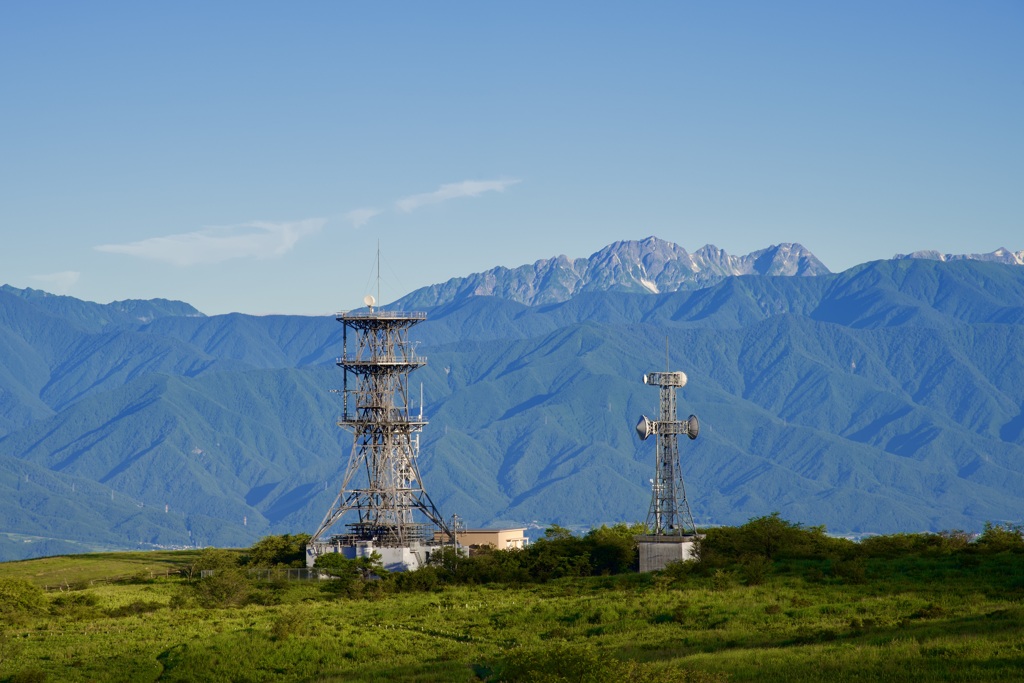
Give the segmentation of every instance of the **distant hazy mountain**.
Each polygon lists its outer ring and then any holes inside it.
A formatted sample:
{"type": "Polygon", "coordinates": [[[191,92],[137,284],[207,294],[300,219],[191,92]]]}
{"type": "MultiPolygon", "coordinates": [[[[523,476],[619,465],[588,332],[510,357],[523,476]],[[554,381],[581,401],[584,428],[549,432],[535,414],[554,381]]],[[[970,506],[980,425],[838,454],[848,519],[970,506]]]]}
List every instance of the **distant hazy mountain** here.
{"type": "Polygon", "coordinates": [[[5,285],[0,285],[0,293],[18,297],[30,303],[40,310],[63,317],[89,329],[99,329],[108,325],[121,326],[131,326],[150,321],[163,317],[203,317],[202,313],[187,303],[165,299],[116,301],[109,304],[101,304],[79,300],[69,296],[56,295],[40,290],[30,288],[20,289],[5,285]]]}
{"type": "Polygon", "coordinates": [[[799,244],[786,243],[769,247],[743,256],[733,256],[709,244],[691,254],[676,244],[652,236],[640,241],[622,241],[614,243],[587,258],[569,259],[564,255],[512,269],[501,267],[419,289],[402,298],[397,305],[410,308],[428,308],[472,296],[495,296],[530,305],[564,302],[580,292],[609,291],[644,293],[664,293],[708,287],[730,276],[745,275],[815,276],[830,272],[814,255],[799,244]]]}
{"type": "Polygon", "coordinates": [[[922,250],[907,254],[896,254],[893,259],[923,259],[941,261],[971,260],[991,262],[1013,265],[1024,265],[1024,251],[1013,252],[1004,248],[1000,248],[990,253],[976,254],[943,254],[934,250],[922,250]]]}
{"type": "MultiPolygon", "coordinates": [[[[469,525],[555,523],[572,527],[645,518],[655,455],[652,442],[639,442],[632,427],[640,414],[657,415],[658,392],[640,381],[644,373],[665,368],[665,339],[669,339],[671,369],[684,370],[691,380],[679,395],[680,414],[697,413],[703,426],[698,440],[680,444],[688,497],[698,524],[735,523],[778,510],[787,519],[852,533],[981,528],[984,522],[1024,520],[1024,268],[989,262],[910,259],[875,262],[819,277],[728,277],[704,289],[660,294],[585,290],[560,303],[533,306],[493,296],[466,296],[428,310],[428,319],[410,332],[429,363],[410,377],[422,385],[427,419],[420,461],[426,488],[445,516],[457,512],[469,525]]],[[[352,438],[336,425],[342,327],[332,317],[199,315],[190,306],[164,302],[106,306],[0,288],[0,559],[92,548],[164,545],[247,545],[266,533],[312,532],[334,499],[352,438]]],[[[642,270],[618,252],[622,272],[642,270]]]]}

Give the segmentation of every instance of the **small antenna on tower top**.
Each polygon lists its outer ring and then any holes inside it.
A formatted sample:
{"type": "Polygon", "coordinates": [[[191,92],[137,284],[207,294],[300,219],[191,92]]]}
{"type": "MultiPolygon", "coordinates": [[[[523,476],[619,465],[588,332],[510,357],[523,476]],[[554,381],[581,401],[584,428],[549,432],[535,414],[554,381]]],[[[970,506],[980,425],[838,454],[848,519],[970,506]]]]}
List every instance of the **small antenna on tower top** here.
{"type": "Polygon", "coordinates": [[[665,341],[666,355],[666,372],[671,372],[670,368],[669,345],[669,337],[666,333],[665,341]]]}

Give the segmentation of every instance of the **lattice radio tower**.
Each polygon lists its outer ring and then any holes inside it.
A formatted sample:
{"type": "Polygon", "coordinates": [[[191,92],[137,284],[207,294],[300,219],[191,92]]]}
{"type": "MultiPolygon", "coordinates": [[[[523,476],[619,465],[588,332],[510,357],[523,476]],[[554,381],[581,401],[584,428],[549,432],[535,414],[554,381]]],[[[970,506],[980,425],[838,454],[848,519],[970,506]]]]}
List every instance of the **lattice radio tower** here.
{"type": "Polygon", "coordinates": [[[344,325],[342,357],[336,363],[344,369],[343,408],[337,424],[353,432],[353,447],[339,494],[311,540],[311,547],[327,539],[328,532],[345,514],[354,511],[359,519],[346,525],[347,533],[329,537],[330,542],[349,546],[368,541],[379,547],[404,547],[433,541],[435,529],[440,530],[447,541],[454,542],[451,532],[423,487],[418,464],[419,434],[427,423],[422,414],[422,404],[418,415],[412,414],[410,408],[409,374],[426,363],[426,358],[418,355],[408,336],[409,328],[427,318],[423,312],[397,312],[374,310],[375,299],[368,295],[365,300],[369,310],[339,313],[335,318],[344,325]],[[426,518],[427,522],[417,521],[413,514],[418,511],[426,518]],[[349,349],[350,331],[354,337],[354,351],[349,349]]]}
{"type": "Polygon", "coordinates": [[[653,421],[642,415],[636,429],[642,441],[653,434],[657,435],[657,460],[655,477],[652,481],[652,497],[646,523],[653,536],[681,536],[696,535],[696,530],[687,500],[679,460],[678,435],[685,434],[692,440],[698,436],[699,424],[696,416],[691,414],[687,420],[677,420],[676,391],[687,383],[687,376],[682,372],[655,372],[644,375],[643,380],[646,384],[660,387],[660,412],[658,421],[653,421]]]}

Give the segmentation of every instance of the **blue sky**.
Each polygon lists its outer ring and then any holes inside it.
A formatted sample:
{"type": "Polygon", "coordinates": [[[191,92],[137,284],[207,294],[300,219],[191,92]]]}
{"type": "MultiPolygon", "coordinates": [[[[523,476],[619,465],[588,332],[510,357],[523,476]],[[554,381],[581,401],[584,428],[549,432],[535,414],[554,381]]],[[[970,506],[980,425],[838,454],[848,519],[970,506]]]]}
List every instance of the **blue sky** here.
{"type": "Polygon", "coordinates": [[[781,242],[801,242],[834,270],[927,247],[953,253],[1024,249],[1024,3],[1020,2],[867,2],[284,3],[0,3],[0,281],[98,301],[160,297],[186,300],[205,312],[320,314],[356,306],[376,287],[373,266],[378,241],[382,251],[381,296],[387,302],[420,286],[498,266],[516,266],[556,255],[587,256],[613,241],[657,235],[693,251],[710,242],[736,255],[781,242]]]}

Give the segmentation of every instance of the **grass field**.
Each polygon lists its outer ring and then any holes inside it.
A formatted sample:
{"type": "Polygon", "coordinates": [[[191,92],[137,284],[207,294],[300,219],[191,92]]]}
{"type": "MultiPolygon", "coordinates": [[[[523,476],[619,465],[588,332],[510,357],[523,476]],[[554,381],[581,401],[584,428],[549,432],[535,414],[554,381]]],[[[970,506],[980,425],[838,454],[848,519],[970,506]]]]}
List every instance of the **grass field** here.
{"type": "Polygon", "coordinates": [[[24,579],[44,589],[68,589],[72,587],[81,587],[97,582],[105,582],[133,577],[144,578],[154,578],[176,573],[185,569],[199,558],[201,550],[182,550],[177,551],[115,552],[51,557],[4,563],[0,564],[0,576],[24,579]]]}
{"type": "Polygon", "coordinates": [[[446,586],[426,591],[389,592],[383,582],[361,582],[356,591],[339,592],[333,582],[256,582],[243,605],[201,608],[201,580],[161,574],[195,564],[196,552],[160,553],[126,553],[42,559],[0,564],[0,593],[28,585],[65,587],[34,595],[27,608],[6,610],[0,631],[0,681],[470,681],[474,680],[799,681],[1020,681],[1024,672],[1024,554],[1008,552],[966,556],[872,558],[852,581],[836,577],[821,560],[778,560],[756,585],[746,585],[736,570],[562,578],[539,584],[446,586]],[[128,578],[112,583],[89,582],[117,576],[128,578]]]}

